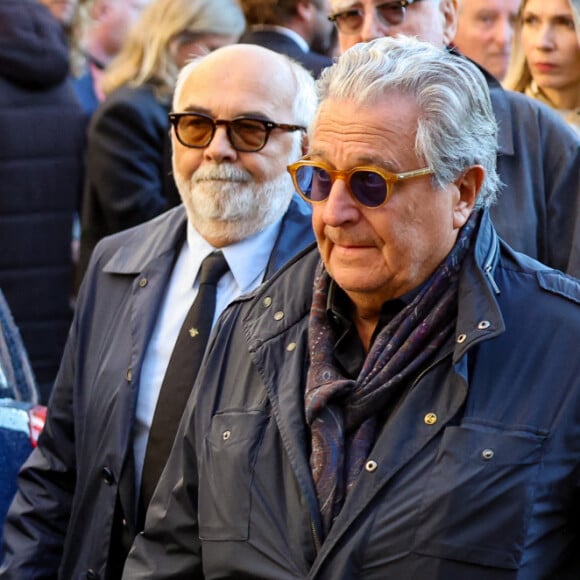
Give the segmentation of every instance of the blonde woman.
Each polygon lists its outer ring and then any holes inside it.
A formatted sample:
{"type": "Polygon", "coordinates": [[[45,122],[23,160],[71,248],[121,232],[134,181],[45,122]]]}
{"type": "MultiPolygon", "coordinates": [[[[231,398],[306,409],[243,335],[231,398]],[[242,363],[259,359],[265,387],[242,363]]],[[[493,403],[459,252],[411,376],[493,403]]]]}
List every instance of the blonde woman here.
{"type": "Polygon", "coordinates": [[[174,86],[179,70],[191,57],[237,41],[245,26],[244,16],[236,0],[155,0],[142,11],[122,50],[106,69],[101,86],[107,96],[93,116],[88,132],[86,172],[81,224],[80,277],[86,268],[91,253],[98,240],[105,236],[144,222],[180,202],[170,171],[169,122],[167,116],[174,86]]]}
{"type": "Polygon", "coordinates": [[[516,30],[513,58],[505,83],[506,87],[526,94],[547,104],[557,111],[564,119],[580,133],[580,0],[523,0],[520,10],[516,30]]]}

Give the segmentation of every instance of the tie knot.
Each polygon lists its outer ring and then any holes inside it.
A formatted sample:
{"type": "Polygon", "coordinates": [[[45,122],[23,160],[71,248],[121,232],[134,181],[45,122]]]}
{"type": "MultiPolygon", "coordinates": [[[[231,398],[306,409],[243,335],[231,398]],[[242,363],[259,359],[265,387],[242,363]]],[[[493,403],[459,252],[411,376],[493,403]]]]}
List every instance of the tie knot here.
{"type": "Polygon", "coordinates": [[[207,284],[215,285],[228,269],[227,262],[222,252],[220,251],[211,254],[206,257],[201,264],[200,285],[207,284]]]}

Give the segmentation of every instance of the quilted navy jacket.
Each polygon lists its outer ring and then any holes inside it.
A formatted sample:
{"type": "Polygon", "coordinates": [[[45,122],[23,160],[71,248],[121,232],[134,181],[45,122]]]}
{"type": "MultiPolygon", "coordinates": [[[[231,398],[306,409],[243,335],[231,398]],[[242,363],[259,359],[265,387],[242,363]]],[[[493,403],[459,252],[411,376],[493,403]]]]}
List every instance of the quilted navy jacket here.
{"type": "Polygon", "coordinates": [[[1,0],[0,5],[0,285],[21,333],[45,401],[57,372],[72,317],[70,303],[72,270],[71,251],[73,215],[78,205],[82,183],[82,153],[85,123],[74,92],[68,81],[68,51],[60,26],[45,6],[34,0],[1,0]]]}

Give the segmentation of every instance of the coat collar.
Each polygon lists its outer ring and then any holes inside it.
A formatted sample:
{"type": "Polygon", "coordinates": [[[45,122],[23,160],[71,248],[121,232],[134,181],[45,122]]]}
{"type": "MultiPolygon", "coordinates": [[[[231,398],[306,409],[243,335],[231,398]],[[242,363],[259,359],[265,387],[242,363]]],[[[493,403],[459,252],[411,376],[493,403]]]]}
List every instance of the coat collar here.
{"type": "Polygon", "coordinates": [[[126,240],[115,252],[103,268],[104,272],[116,274],[139,274],[153,261],[163,254],[169,251],[174,251],[178,244],[185,234],[186,222],[185,208],[180,205],[150,221],[120,234],[125,236],[126,240]],[[160,236],[159,232],[161,228],[167,235],[160,236]]]}
{"type": "MultiPolygon", "coordinates": [[[[174,251],[185,234],[187,219],[184,206],[181,204],[150,221],[120,234],[126,238],[104,266],[105,273],[138,275],[152,262],[167,252],[174,251]],[[164,231],[167,235],[159,235],[160,230],[164,231]],[[143,243],[144,238],[147,242],[143,243]]],[[[314,238],[311,225],[311,207],[295,194],[282,220],[282,224],[267,267],[266,277],[269,277],[300,250],[312,242],[314,238]]]]}

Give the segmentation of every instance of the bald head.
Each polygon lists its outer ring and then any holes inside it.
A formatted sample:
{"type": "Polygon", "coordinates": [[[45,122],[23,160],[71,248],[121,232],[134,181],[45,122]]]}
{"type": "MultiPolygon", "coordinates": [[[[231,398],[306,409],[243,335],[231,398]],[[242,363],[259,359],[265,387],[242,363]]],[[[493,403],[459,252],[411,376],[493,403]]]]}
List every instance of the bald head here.
{"type": "Polygon", "coordinates": [[[216,94],[226,91],[232,103],[239,102],[243,94],[246,98],[261,97],[273,115],[282,109],[288,109],[286,122],[301,124],[308,124],[313,115],[316,104],[313,81],[310,74],[300,65],[286,56],[257,45],[247,44],[234,44],[218,49],[207,55],[195,59],[182,69],[175,88],[173,108],[178,111],[188,106],[187,100],[189,95],[195,95],[195,86],[208,83],[216,94]]]}

